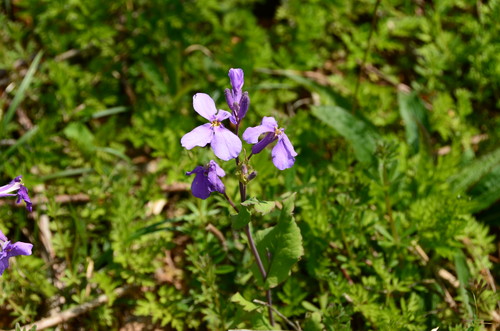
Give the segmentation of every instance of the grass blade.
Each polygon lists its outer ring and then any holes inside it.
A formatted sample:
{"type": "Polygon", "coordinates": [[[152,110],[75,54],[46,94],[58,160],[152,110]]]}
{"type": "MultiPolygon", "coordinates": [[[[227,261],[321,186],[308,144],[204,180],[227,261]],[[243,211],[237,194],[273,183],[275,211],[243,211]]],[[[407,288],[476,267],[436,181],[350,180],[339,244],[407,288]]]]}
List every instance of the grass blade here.
{"type": "Polygon", "coordinates": [[[2,125],[2,133],[6,131],[7,126],[12,119],[15,111],[24,98],[27,90],[33,79],[35,73],[37,69],[43,53],[41,50],[36,56],[33,61],[24,78],[20,85],[20,86],[4,117],[2,125]]]}

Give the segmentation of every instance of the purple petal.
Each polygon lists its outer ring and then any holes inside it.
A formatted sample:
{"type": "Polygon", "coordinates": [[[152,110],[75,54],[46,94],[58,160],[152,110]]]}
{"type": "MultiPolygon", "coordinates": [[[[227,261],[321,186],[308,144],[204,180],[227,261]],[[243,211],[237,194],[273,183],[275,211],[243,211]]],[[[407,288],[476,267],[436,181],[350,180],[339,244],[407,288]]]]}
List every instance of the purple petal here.
{"type": "Polygon", "coordinates": [[[203,173],[204,171],[204,167],[202,166],[198,166],[196,167],[190,172],[186,172],[186,175],[190,175],[194,174],[203,173]]]}
{"type": "Polygon", "coordinates": [[[239,124],[238,123],[238,122],[235,116],[233,115],[232,114],[229,118],[231,123],[235,125],[239,124]]]}
{"type": "Polygon", "coordinates": [[[9,240],[7,238],[2,231],[0,229],[0,240],[5,242],[9,240]]]}
{"type": "Polygon", "coordinates": [[[231,68],[228,75],[230,79],[231,84],[233,88],[233,90],[237,91],[242,89],[244,82],[244,74],[243,70],[239,68],[235,69],[231,68]]]}
{"type": "Polygon", "coordinates": [[[274,118],[275,117],[263,117],[261,124],[262,125],[273,129],[278,127],[278,124],[274,118]]]}
{"type": "Polygon", "coordinates": [[[219,177],[218,177],[215,169],[212,170],[214,171],[209,171],[208,174],[208,180],[211,185],[210,188],[211,191],[216,191],[224,194],[225,192],[225,187],[223,183],[219,177]]]}
{"type": "Polygon", "coordinates": [[[275,134],[272,132],[268,132],[265,137],[259,141],[259,142],[252,146],[252,152],[253,154],[257,154],[263,150],[264,148],[278,138],[275,137],[275,134]]]}
{"type": "Polygon", "coordinates": [[[245,130],[242,136],[245,141],[250,144],[254,144],[258,142],[258,138],[259,138],[261,134],[269,132],[274,132],[274,128],[270,128],[264,125],[260,125],[255,127],[250,127],[245,130]]]}
{"type": "Polygon", "coordinates": [[[220,177],[224,177],[225,175],[225,171],[214,161],[212,160],[209,162],[210,166],[214,167],[216,174],[220,177]]]}
{"type": "Polygon", "coordinates": [[[283,140],[284,145],[291,155],[294,157],[298,155],[295,151],[293,146],[290,141],[288,137],[285,133],[282,133],[279,138],[279,139],[283,140]]]}
{"type": "Polygon", "coordinates": [[[226,119],[231,117],[231,113],[228,112],[224,110],[219,110],[218,114],[214,116],[215,120],[216,120],[220,122],[226,119]]]}
{"type": "Polygon", "coordinates": [[[0,276],[2,275],[6,268],[7,269],[9,266],[8,257],[2,257],[0,254],[0,276]]]}
{"type": "Polygon", "coordinates": [[[7,256],[10,257],[21,255],[31,255],[32,253],[32,249],[33,245],[31,243],[17,242],[16,243],[8,245],[9,246],[4,248],[7,252],[7,256]]]}
{"type": "Polygon", "coordinates": [[[211,143],[211,146],[216,156],[221,159],[227,161],[237,157],[241,151],[242,147],[242,144],[239,138],[233,133],[221,125],[214,128],[214,136],[211,143]]]}
{"type": "Polygon", "coordinates": [[[11,192],[15,191],[19,189],[21,185],[21,180],[22,176],[17,176],[17,177],[13,179],[10,183],[0,187],[0,197],[11,196],[15,196],[15,194],[8,194],[11,192]]]}
{"type": "Polygon", "coordinates": [[[234,110],[234,106],[235,100],[233,96],[232,91],[229,89],[225,89],[225,95],[226,101],[229,107],[233,112],[234,110]]]}
{"type": "Polygon", "coordinates": [[[245,116],[249,107],[250,101],[248,94],[248,92],[245,92],[242,97],[240,101],[238,115],[239,120],[241,121],[245,116]]]}
{"type": "Polygon", "coordinates": [[[283,170],[292,167],[295,161],[294,155],[297,155],[293,149],[289,150],[288,147],[291,147],[286,142],[285,144],[285,139],[279,139],[272,151],[272,156],[274,165],[280,170],[283,170]]]}
{"type": "Polygon", "coordinates": [[[212,141],[214,132],[212,128],[210,122],[205,124],[197,127],[188,133],[184,135],[181,139],[181,145],[185,148],[189,150],[197,146],[203,147],[212,141]]]}
{"type": "Polygon", "coordinates": [[[17,199],[16,203],[18,203],[18,205],[21,201],[21,199],[25,201],[26,205],[26,209],[30,212],[32,212],[32,204],[30,198],[28,194],[28,189],[24,186],[22,184],[17,194],[17,199]]]}
{"type": "Polygon", "coordinates": [[[193,106],[196,112],[203,117],[210,121],[212,121],[214,116],[217,112],[216,108],[215,103],[211,97],[207,94],[203,93],[198,93],[193,96],[193,106]]]}
{"type": "Polygon", "coordinates": [[[202,173],[197,173],[193,181],[191,186],[192,194],[196,197],[204,200],[210,196],[209,182],[207,176],[205,176],[204,172],[200,172],[202,173]]]}

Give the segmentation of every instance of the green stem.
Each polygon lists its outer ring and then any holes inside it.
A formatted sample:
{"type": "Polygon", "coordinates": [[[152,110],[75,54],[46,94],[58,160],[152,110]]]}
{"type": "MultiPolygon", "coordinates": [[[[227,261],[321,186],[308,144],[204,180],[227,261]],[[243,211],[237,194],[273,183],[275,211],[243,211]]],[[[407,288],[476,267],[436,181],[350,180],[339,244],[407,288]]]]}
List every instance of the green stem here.
{"type": "Polygon", "coordinates": [[[399,245],[399,237],[396,226],[393,216],[392,211],[392,206],[390,198],[389,191],[390,184],[387,177],[387,171],[385,163],[383,163],[382,167],[383,185],[385,201],[386,212],[389,219],[390,227],[391,227],[392,235],[397,245],[398,243],[399,245]]]}

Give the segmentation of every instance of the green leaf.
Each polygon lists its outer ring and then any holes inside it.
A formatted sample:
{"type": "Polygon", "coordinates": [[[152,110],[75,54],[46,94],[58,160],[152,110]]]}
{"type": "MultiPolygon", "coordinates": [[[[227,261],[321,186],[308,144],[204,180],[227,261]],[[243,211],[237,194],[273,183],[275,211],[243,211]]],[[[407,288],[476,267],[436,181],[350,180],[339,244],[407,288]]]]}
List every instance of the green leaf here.
{"type": "Polygon", "coordinates": [[[8,109],[3,120],[3,133],[6,129],[13,116],[15,111],[24,98],[27,90],[29,87],[40,62],[43,53],[41,50],[36,56],[33,61],[18,89],[15,96],[8,109]]]}
{"type": "Polygon", "coordinates": [[[462,252],[455,254],[455,266],[457,274],[459,281],[459,291],[463,301],[464,305],[466,308],[469,315],[469,318],[473,319],[473,312],[472,308],[470,304],[469,297],[466,290],[466,286],[469,282],[470,274],[465,258],[462,252]]]}
{"type": "Polygon", "coordinates": [[[358,115],[356,116],[353,115],[345,109],[337,106],[317,106],[312,108],[312,113],[319,119],[334,129],[348,141],[353,147],[356,158],[361,162],[366,163],[370,163],[375,160],[374,155],[376,147],[376,143],[380,138],[374,126],[369,122],[358,115]]]}
{"type": "Polygon", "coordinates": [[[115,107],[99,111],[91,115],[91,118],[96,119],[100,118],[117,114],[128,111],[130,109],[129,108],[122,106],[117,106],[119,107],[115,107]]]}
{"type": "MultiPolygon", "coordinates": [[[[273,227],[257,232],[256,236],[257,248],[267,273],[267,277],[264,286],[267,288],[275,287],[287,278],[293,266],[303,254],[302,238],[300,230],[296,224],[292,215],[294,207],[294,202],[295,194],[283,201],[283,208],[277,225],[273,227]]],[[[262,277],[255,266],[253,270],[258,280],[262,281],[262,277]]]]}
{"type": "Polygon", "coordinates": [[[407,93],[399,90],[398,96],[399,110],[404,122],[406,133],[407,142],[412,148],[415,153],[419,151],[421,141],[427,141],[429,129],[429,125],[427,116],[427,112],[422,101],[415,92],[407,93]]]}
{"type": "Polygon", "coordinates": [[[467,191],[473,198],[473,204],[472,211],[477,212],[487,208],[500,198],[500,148],[492,152],[477,159],[462,167],[460,172],[450,178],[451,185],[453,190],[458,193],[467,191]]]}
{"type": "Polygon", "coordinates": [[[267,201],[259,200],[256,198],[250,198],[240,204],[246,207],[248,207],[253,206],[254,210],[258,213],[262,215],[266,215],[274,209],[276,205],[275,201],[267,201]]]}
{"type": "Polygon", "coordinates": [[[302,306],[309,311],[314,312],[318,312],[321,310],[315,306],[311,303],[307,301],[302,301],[302,306]]]}
{"type": "Polygon", "coordinates": [[[8,156],[12,154],[18,147],[28,141],[38,133],[39,127],[35,126],[27,132],[21,137],[11,146],[6,150],[3,156],[8,156]]]}
{"type": "Polygon", "coordinates": [[[87,126],[82,123],[78,122],[72,122],[64,129],[64,133],[68,139],[75,143],[79,147],[82,152],[86,154],[90,154],[94,153],[95,149],[94,140],[95,140],[94,136],[91,131],[87,127],[87,126]]]}
{"type": "Polygon", "coordinates": [[[261,307],[247,300],[238,292],[231,297],[231,302],[233,302],[239,304],[245,311],[249,312],[257,310],[257,309],[261,307]]]}
{"type": "Polygon", "coordinates": [[[311,315],[306,321],[304,325],[304,330],[307,331],[318,331],[325,330],[325,326],[321,323],[322,317],[320,312],[315,312],[311,314],[311,315]]]}
{"type": "Polygon", "coordinates": [[[235,230],[237,230],[241,229],[247,225],[250,221],[251,214],[247,209],[246,207],[243,207],[239,209],[239,213],[235,215],[232,215],[231,220],[232,218],[232,225],[235,230]]]}
{"type": "Polygon", "coordinates": [[[232,265],[220,265],[216,267],[215,272],[217,274],[225,274],[233,272],[235,269],[236,268],[232,265]]]}

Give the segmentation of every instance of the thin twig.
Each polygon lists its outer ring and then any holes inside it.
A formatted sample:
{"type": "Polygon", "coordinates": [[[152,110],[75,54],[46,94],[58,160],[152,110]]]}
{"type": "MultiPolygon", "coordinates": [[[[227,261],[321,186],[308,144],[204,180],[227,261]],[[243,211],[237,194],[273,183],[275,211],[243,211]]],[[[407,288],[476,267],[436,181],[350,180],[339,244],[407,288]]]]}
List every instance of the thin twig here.
{"type": "Polygon", "coordinates": [[[275,308],[267,303],[256,299],[254,299],[253,302],[259,304],[266,306],[270,309],[271,309],[288,324],[295,330],[297,331],[301,331],[302,330],[298,324],[294,323],[291,321],[285,316],[275,308]]]}
{"type": "MultiPolygon", "coordinates": [[[[22,327],[22,329],[30,330],[34,325],[38,331],[43,330],[60,324],[70,320],[95,308],[99,306],[108,302],[110,298],[104,294],[94,300],[63,311],[47,318],[45,318],[37,322],[22,327]]],[[[124,286],[114,290],[114,296],[117,298],[123,296],[126,292],[132,288],[132,286],[124,286]]]]}

